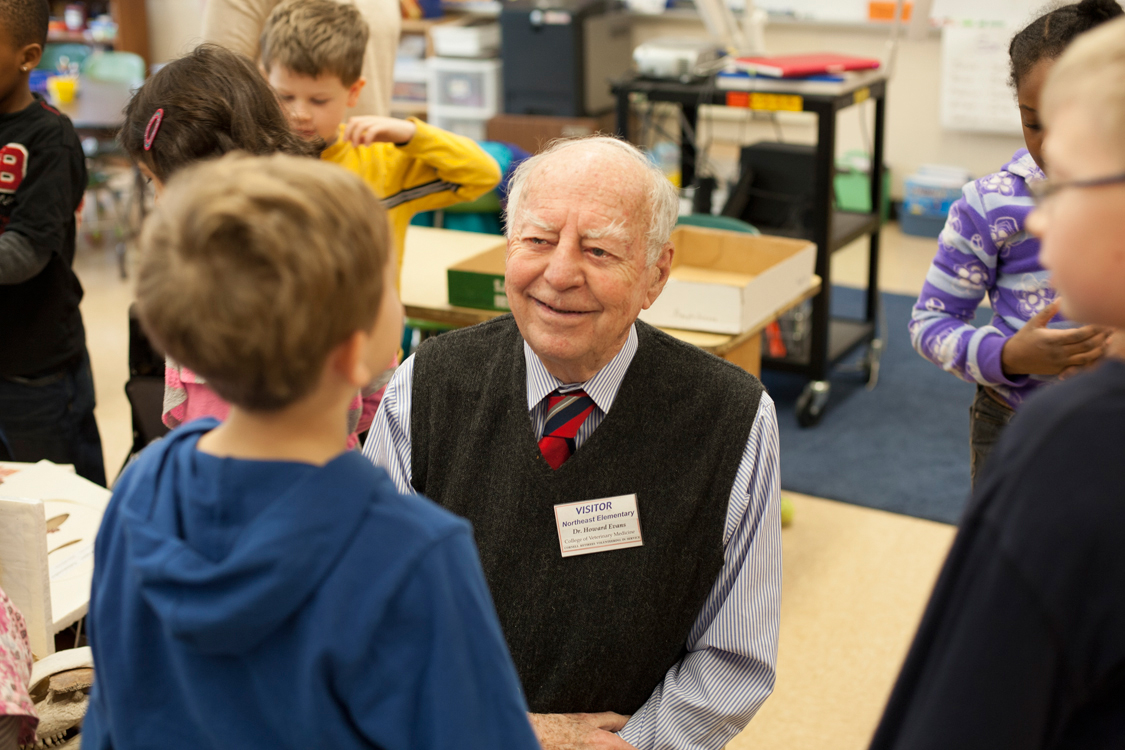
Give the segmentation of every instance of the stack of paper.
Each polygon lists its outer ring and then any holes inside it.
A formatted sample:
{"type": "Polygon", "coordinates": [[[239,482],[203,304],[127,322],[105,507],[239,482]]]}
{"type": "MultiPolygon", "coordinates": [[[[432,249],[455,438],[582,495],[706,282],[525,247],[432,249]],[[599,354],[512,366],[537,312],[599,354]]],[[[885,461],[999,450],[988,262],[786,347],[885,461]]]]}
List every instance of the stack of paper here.
{"type": "Polygon", "coordinates": [[[0,585],[22,612],[28,624],[32,650],[37,659],[54,652],[53,635],[85,615],[89,599],[95,537],[110,496],[110,492],[51,462],[43,461],[4,477],[0,487],[0,585]]]}

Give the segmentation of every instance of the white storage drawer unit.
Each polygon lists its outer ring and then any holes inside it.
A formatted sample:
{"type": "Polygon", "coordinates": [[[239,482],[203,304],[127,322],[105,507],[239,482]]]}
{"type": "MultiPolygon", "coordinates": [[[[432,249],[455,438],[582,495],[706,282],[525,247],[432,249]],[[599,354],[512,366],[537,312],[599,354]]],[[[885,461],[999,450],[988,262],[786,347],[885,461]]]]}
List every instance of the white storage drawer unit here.
{"type": "Polygon", "coordinates": [[[456,112],[461,116],[476,119],[487,119],[499,113],[502,99],[501,84],[501,61],[432,57],[427,60],[428,80],[427,84],[429,103],[432,113],[435,109],[443,111],[446,116],[451,116],[456,112]]]}

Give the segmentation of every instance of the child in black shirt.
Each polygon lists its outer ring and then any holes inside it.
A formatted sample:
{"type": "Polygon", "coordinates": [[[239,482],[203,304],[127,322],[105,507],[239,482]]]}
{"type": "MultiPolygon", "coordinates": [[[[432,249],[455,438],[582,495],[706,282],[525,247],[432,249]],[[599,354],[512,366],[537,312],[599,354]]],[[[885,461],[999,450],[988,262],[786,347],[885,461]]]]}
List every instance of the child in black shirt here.
{"type": "MultiPolygon", "coordinates": [[[[1032,397],[1017,414],[982,473],[872,745],[873,750],[1125,749],[1125,423],[1125,362],[1111,360],[1032,397]]],[[[1070,320],[1125,329],[1125,81],[1125,17],[1081,35],[1052,69],[1040,99],[1048,178],[1035,189],[1037,206],[1026,226],[1041,239],[1041,258],[1061,296],[1063,312],[1070,320]]]]}
{"type": "Polygon", "coordinates": [[[15,461],[45,460],[73,464],[79,474],[104,486],[105,475],[100,438],[94,418],[94,389],[79,305],[83,291],[72,269],[76,237],[75,213],[80,205],[88,177],[80,142],[70,121],[29,90],[29,73],[39,62],[46,39],[49,12],[46,0],[0,0],[0,433],[15,461]]]}

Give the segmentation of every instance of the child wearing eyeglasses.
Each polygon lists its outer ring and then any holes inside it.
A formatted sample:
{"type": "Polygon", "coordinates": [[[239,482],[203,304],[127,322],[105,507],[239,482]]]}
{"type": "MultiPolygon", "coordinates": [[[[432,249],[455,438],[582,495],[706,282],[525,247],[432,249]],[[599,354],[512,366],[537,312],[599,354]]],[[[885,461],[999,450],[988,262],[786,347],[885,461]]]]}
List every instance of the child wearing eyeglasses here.
{"type": "Polygon", "coordinates": [[[1040,242],[1026,231],[1025,222],[1034,205],[1033,187],[1044,180],[1039,94],[1054,63],[1076,36],[1123,12],[1115,0],[1083,0],[1079,4],[1062,6],[1040,17],[1014,36],[1010,45],[1010,82],[1017,96],[1026,148],[1020,149],[1002,170],[965,185],[962,198],[953,204],[909,326],[913,347],[924,357],[966,381],[977,384],[977,393],[970,410],[971,478],[975,486],[983,463],[1020,404],[1039,387],[1090,366],[1103,356],[1109,331],[1095,324],[1076,327],[1062,318],[1055,289],[1039,260],[1040,242]],[[970,325],[985,294],[994,312],[990,324],[979,328],[970,325]]]}
{"type": "MultiPolygon", "coordinates": [[[[1121,594],[1125,561],[1125,363],[1109,358],[1103,363],[1029,399],[999,441],[992,462],[979,481],[871,746],[872,750],[1125,748],[1125,598],[1121,594]]],[[[1077,40],[1050,73],[1042,95],[1050,184],[1026,224],[1041,242],[1041,259],[1060,295],[1062,311],[1070,318],[1119,329],[1125,326],[1125,79],[1125,18],[1119,18],[1077,40]]]]}

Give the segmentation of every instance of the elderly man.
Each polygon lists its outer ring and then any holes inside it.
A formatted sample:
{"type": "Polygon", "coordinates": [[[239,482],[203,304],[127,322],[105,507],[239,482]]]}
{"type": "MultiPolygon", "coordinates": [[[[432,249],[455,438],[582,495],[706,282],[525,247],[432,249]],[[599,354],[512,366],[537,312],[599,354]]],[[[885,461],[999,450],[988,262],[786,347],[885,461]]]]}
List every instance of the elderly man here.
{"type": "Polygon", "coordinates": [[[635,320],[658,297],[670,273],[678,198],[672,185],[634,147],[608,137],[561,142],[521,165],[509,188],[506,288],[513,315],[429,340],[394,374],[364,452],[386,469],[401,490],[422,493],[472,521],[484,569],[542,744],[547,748],[719,748],[743,728],[773,689],[781,579],[777,432],[774,406],[758,381],[746,372],[635,320]]]}

